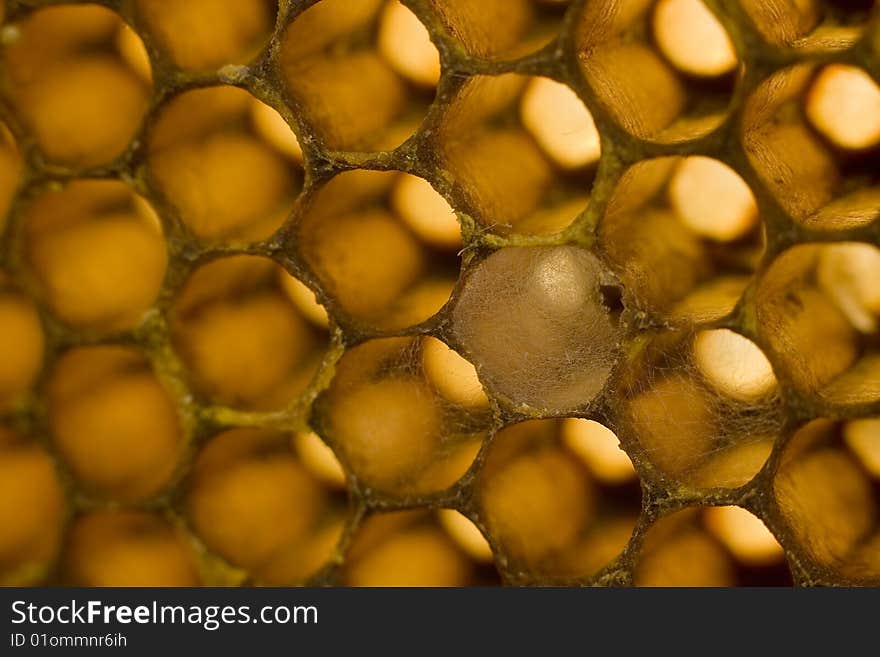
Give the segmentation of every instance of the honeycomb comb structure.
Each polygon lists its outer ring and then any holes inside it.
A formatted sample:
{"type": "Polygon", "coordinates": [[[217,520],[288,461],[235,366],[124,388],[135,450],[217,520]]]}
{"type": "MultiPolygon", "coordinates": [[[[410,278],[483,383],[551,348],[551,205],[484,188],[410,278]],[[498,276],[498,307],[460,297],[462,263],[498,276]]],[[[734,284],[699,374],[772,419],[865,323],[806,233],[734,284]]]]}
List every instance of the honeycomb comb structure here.
{"type": "Polygon", "coordinates": [[[0,0],[0,583],[8,585],[470,585],[880,585],[880,12],[871,1],[759,0],[120,0],[0,0]]]}

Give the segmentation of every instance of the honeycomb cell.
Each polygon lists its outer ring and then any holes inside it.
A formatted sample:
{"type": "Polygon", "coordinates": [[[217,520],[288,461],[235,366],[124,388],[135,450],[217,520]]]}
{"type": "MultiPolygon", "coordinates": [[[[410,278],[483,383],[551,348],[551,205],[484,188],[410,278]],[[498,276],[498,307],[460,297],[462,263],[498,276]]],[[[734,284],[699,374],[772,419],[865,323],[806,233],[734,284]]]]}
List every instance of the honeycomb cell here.
{"type": "Polygon", "coordinates": [[[493,559],[491,547],[476,525],[463,514],[453,509],[440,509],[437,513],[439,523],[460,548],[476,561],[483,563],[491,563],[493,559]]]}
{"type": "MultiPolygon", "coordinates": [[[[857,138],[872,140],[872,126],[866,119],[854,123],[846,120],[842,107],[830,123],[818,116],[817,104],[826,96],[822,91],[828,68],[818,71],[814,65],[802,64],[775,73],[762,83],[745,104],[742,126],[744,147],[752,165],[776,200],[795,222],[814,231],[841,231],[870,225],[880,214],[880,189],[876,184],[876,166],[870,157],[854,158],[848,157],[816,131],[811,121],[820,123],[825,131],[845,123],[857,138]]],[[[832,104],[853,101],[858,112],[871,113],[870,102],[860,101],[851,93],[844,97],[831,100],[832,104]]]]}
{"type": "Polygon", "coordinates": [[[372,340],[347,351],[337,365],[335,376],[328,390],[318,399],[316,422],[348,470],[366,486],[393,497],[427,494],[448,488],[464,474],[476,456],[488,422],[488,407],[481,412],[473,406],[474,374],[467,374],[462,381],[441,372],[444,381],[443,388],[435,383],[437,374],[426,366],[426,352],[438,343],[433,337],[372,340]],[[468,405],[457,403],[462,398],[468,405]]]}
{"type": "Polygon", "coordinates": [[[506,74],[498,76],[476,76],[465,81],[444,111],[440,128],[434,136],[443,165],[454,177],[457,197],[463,209],[487,230],[502,234],[542,235],[556,233],[566,228],[587,206],[589,189],[600,147],[592,116],[572,90],[548,78],[506,74]]]}
{"type": "Polygon", "coordinates": [[[437,313],[448,300],[458,276],[460,232],[442,197],[422,180],[406,174],[357,170],[340,174],[321,187],[307,203],[302,221],[298,224],[295,248],[318,278],[327,294],[332,314],[342,321],[370,328],[392,330],[421,323],[437,313]],[[417,203],[410,197],[413,185],[417,186],[417,203]]]}
{"type": "Polygon", "coordinates": [[[858,41],[869,21],[874,0],[832,0],[825,2],[813,0],[742,0],[741,6],[761,37],[769,44],[808,53],[831,53],[848,49],[858,41]]]}
{"type": "Polygon", "coordinates": [[[777,586],[790,585],[792,581],[780,546],[760,520],[746,511],[737,507],[711,507],[702,509],[690,508],[662,518],[647,531],[637,559],[634,574],[634,583],[638,586],[684,587],[757,586],[777,586]]]}
{"type": "Polygon", "coordinates": [[[850,449],[845,438],[849,431],[845,423],[821,419],[809,423],[798,431],[784,451],[773,487],[774,497],[788,530],[799,550],[838,576],[854,582],[880,582],[880,561],[878,557],[878,516],[880,499],[878,479],[850,449]]]}
{"type": "Polygon", "coordinates": [[[134,70],[119,50],[114,37],[124,25],[119,16],[107,9],[94,4],[78,5],[63,5],[41,9],[25,16],[15,27],[15,38],[3,46],[6,91],[19,117],[47,159],[59,164],[74,166],[94,166],[106,164],[123,154],[138,130],[147,108],[151,92],[151,85],[134,70]]]}
{"type": "Polygon", "coordinates": [[[291,301],[280,285],[285,271],[270,259],[254,256],[233,256],[212,261],[198,268],[190,277],[176,298],[171,318],[171,337],[178,352],[189,369],[191,382],[196,391],[211,401],[243,409],[272,410],[290,406],[307,387],[323,361],[329,341],[327,332],[309,322],[291,301]]]}
{"type": "Polygon", "coordinates": [[[7,276],[0,271],[0,410],[6,407],[27,392],[41,369],[44,349],[44,335],[39,316],[32,302],[12,285],[7,276]]]}
{"type": "Polygon", "coordinates": [[[38,583],[44,579],[59,550],[65,513],[65,495],[50,455],[40,445],[23,439],[7,428],[0,425],[0,584],[6,586],[38,583]]]}
{"type": "Polygon", "coordinates": [[[69,529],[62,559],[62,577],[65,584],[75,586],[133,586],[166,587],[196,586],[201,584],[194,548],[182,530],[161,515],[147,512],[119,510],[88,512],[76,518],[69,529]]]}
{"type": "Polygon", "coordinates": [[[635,480],[611,486],[604,485],[561,440],[565,425],[557,420],[532,420],[508,427],[495,436],[476,485],[478,506],[496,551],[502,554],[508,572],[525,581],[546,578],[587,578],[595,574],[620,554],[633,532],[640,505],[640,490],[635,480]]]}
{"type": "Polygon", "coordinates": [[[600,393],[612,370],[621,337],[613,312],[605,304],[601,287],[612,282],[596,258],[587,251],[573,246],[531,247],[501,249],[482,262],[466,280],[452,313],[454,333],[488,385],[515,404],[525,404],[548,411],[560,412],[585,406],[600,393]]]}
{"type": "Polygon", "coordinates": [[[663,475],[697,488],[736,488],[749,482],[764,465],[783,423],[775,377],[760,349],[746,338],[723,329],[682,334],[676,332],[660,333],[644,344],[628,363],[615,397],[617,434],[635,439],[648,462],[663,475]],[[743,367],[747,359],[754,359],[758,365],[749,368],[743,367]]]}
{"type": "Polygon", "coordinates": [[[23,232],[28,260],[47,304],[63,320],[77,327],[102,330],[126,329],[137,325],[158,295],[167,267],[167,254],[159,219],[149,204],[122,182],[75,180],[59,190],[50,189],[38,195],[25,207],[23,232]]]}
{"type": "Polygon", "coordinates": [[[444,587],[491,583],[496,579],[493,575],[482,572],[477,563],[446,534],[435,518],[423,512],[401,512],[370,516],[355,535],[348,553],[342,579],[344,585],[366,587],[389,586],[431,586],[444,587]]]}
{"type": "Polygon", "coordinates": [[[612,485],[621,484],[635,480],[637,476],[629,456],[621,448],[617,437],[612,430],[596,421],[579,418],[568,418],[562,421],[561,438],[566,448],[580,458],[597,479],[603,484],[612,485]]]}
{"type": "Polygon", "coordinates": [[[176,211],[181,222],[198,237],[211,240],[228,239],[253,240],[268,237],[281,225],[302,185],[303,173],[295,136],[275,110],[264,105],[243,90],[234,87],[218,86],[198,89],[183,93],[164,105],[148,138],[147,164],[152,182],[176,211]]]}
{"type": "Polygon", "coordinates": [[[290,437],[276,432],[254,429],[234,429],[212,437],[201,450],[193,466],[186,488],[185,508],[190,524],[209,549],[235,565],[246,569],[261,582],[273,585],[289,585],[303,581],[329,559],[342,532],[344,509],[325,486],[303,466],[290,449],[290,437]]]}
{"type": "Polygon", "coordinates": [[[841,148],[858,151],[880,145],[880,88],[866,72],[858,67],[836,64],[825,66],[818,74],[807,94],[805,111],[810,123],[829,140],[841,148]]]}
{"type": "Polygon", "coordinates": [[[514,59],[538,50],[547,45],[556,37],[570,0],[429,0],[429,4],[435,12],[446,32],[459,43],[472,56],[496,60],[514,59]]]}
{"type": "Polygon", "coordinates": [[[574,38],[581,70],[597,99],[618,124],[635,137],[653,142],[676,143],[703,137],[719,127],[729,115],[730,103],[737,81],[737,61],[731,62],[729,38],[723,28],[712,15],[681,2],[647,2],[643,0],[587,1],[577,19],[574,38]],[[662,56],[645,36],[650,33],[652,21],[662,56]],[[694,50],[699,41],[700,63],[694,66],[694,50]],[[673,38],[677,30],[686,30],[687,40],[673,38]],[[688,15],[675,17],[669,14],[683,8],[688,15]],[[705,82],[699,75],[713,76],[711,84],[705,82]],[[709,64],[719,54],[721,63],[709,64]]]}
{"type": "Polygon", "coordinates": [[[63,355],[50,374],[47,390],[52,437],[59,454],[69,466],[78,483],[86,492],[121,501],[137,501],[154,496],[169,485],[181,455],[183,438],[174,403],[156,377],[147,361],[136,350],[120,347],[89,347],[71,350],[63,355]]]}
{"type": "Polygon", "coordinates": [[[856,243],[804,244],[791,248],[776,259],[759,284],[756,297],[756,309],[759,328],[790,384],[806,394],[824,398],[838,404],[866,404],[880,399],[880,362],[872,341],[878,330],[877,322],[880,306],[875,287],[869,283],[880,267],[880,251],[874,246],[856,243]]]}
{"type": "Polygon", "coordinates": [[[256,56],[269,40],[278,8],[278,2],[267,0],[197,0],[179,3],[169,3],[162,0],[136,0],[135,7],[143,26],[175,65],[187,70],[208,70],[231,64],[246,64],[256,56]]]}
{"type": "Polygon", "coordinates": [[[0,234],[6,226],[7,215],[22,178],[23,168],[22,158],[15,140],[4,123],[0,122],[0,234]]]}
{"type": "Polygon", "coordinates": [[[764,250],[764,240],[758,224],[756,202],[749,188],[733,170],[716,160],[696,156],[687,158],[661,158],[645,160],[627,170],[618,183],[599,225],[599,247],[623,285],[626,305],[682,323],[719,319],[732,311],[743,292],[764,250]]]}
{"type": "Polygon", "coordinates": [[[365,0],[355,3],[344,0],[323,0],[297,15],[284,33],[278,59],[279,71],[287,90],[325,147],[334,150],[365,151],[390,150],[404,142],[420,124],[435,94],[435,49],[414,24],[408,9],[380,0],[365,0]]]}
{"type": "Polygon", "coordinates": [[[339,489],[344,489],[346,485],[346,475],[344,470],[330,447],[314,432],[301,432],[295,434],[292,441],[293,449],[302,464],[309,472],[326,485],[339,489]]]}

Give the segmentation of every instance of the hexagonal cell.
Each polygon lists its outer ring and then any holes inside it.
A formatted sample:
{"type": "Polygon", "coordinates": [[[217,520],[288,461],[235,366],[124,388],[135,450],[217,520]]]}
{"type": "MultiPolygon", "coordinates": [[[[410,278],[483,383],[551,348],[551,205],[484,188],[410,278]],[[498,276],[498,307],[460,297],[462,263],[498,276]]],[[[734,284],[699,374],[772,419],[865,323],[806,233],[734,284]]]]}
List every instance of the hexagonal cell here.
{"type": "Polygon", "coordinates": [[[631,537],[640,509],[641,490],[635,478],[604,484],[595,473],[595,461],[583,459],[583,449],[574,450],[571,435],[573,427],[567,425],[570,420],[533,420],[510,426],[496,435],[476,484],[476,495],[480,516],[486,524],[490,540],[506,565],[505,572],[524,581],[555,579],[585,579],[594,575],[619,555],[631,537]]]}
{"type": "Polygon", "coordinates": [[[347,505],[343,495],[329,489],[307,470],[290,449],[290,437],[284,434],[256,429],[234,429],[212,437],[200,451],[191,471],[186,489],[185,506],[189,523],[208,548],[234,565],[245,569],[257,582],[272,585],[289,585],[303,582],[329,560],[342,533],[347,505]]]}
{"type": "Polygon", "coordinates": [[[764,250],[764,240],[755,199],[749,187],[733,169],[718,160],[701,156],[671,157],[645,160],[629,168],[621,178],[599,224],[599,249],[622,282],[626,305],[684,325],[720,319],[732,311],[747,286],[764,250]]]}
{"type": "Polygon", "coordinates": [[[582,73],[605,110],[629,133],[644,140],[663,143],[677,143],[705,136],[721,125],[729,114],[729,106],[737,81],[737,60],[728,35],[715,16],[700,2],[680,0],[647,1],[643,0],[591,0],[586,3],[576,22],[575,44],[582,73]],[[652,43],[647,35],[652,32],[656,41],[652,43]],[[683,31],[686,38],[678,38],[683,31]]]}
{"type": "Polygon", "coordinates": [[[69,529],[62,559],[62,581],[72,586],[149,586],[154,587],[177,586],[199,586],[201,582],[195,551],[184,531],[158,513],[120,510],[106,510],[83,514],[76,518],[69,529]]]}
{"type": "MultiPolygon", "coordinates": [[[[349,586],[371,587],[384,586],[434,586],[441,587],[495,584],[498,580],[494,569],[481,563],[470,556],[466,549],[447,532],[434,515],[423,511],[375,514],[370,516],[356,532],[346,557],[346,564],[342,574],[342,583],[349,586]]],[[[471,524],[474,531],[480,532],[471,524]]]]}
{"type": "Polygon", "coordinates": [[[174,403],[156,377],[146,359],[135,350],[121,347],[88,347],[71,350],[60,359],[51,372],[47,387],[50,421],[53,441],[59,453],[69,466],[80,487],[89,493],[122,501],[142,500],[156,495],[166,489],[182,455],[183,437],[174,403]]]}
{"type": "Polygon", "coordinates": [[[792,580],[782,548],[761,520],[741,507],[709,507],[687,509],[659,519],[646,533],[635,567],[634,582],[637,586],[686,587],[711,586],[791,586],[792,580]]]}
{"type": "Polygon", "coordinates": [[[5,274],[0,270],[0,409],[13,405],[18,398],[27,393],[42,367],[44,347],[44,336],[39,316],[31,300],[17,290],[5,274]]]}
{"type": "Polygon", "coordinates": [[[451,207],[425,180],[406,174],[357,170],[339,174],[323,186],[307,201],[294,246],[321,283],[328,297],[327,302],[335,317],[345,323],[354,323],[366,328],[393,330],[421,323],[437,313],[449,298],[459,273],[460,229],[451,207]]]}
{"type": "MultiPolygon", "coordinates": [[[[48,159],[61,165],[92,166],[106,164],[124,153],[139,128],[147,108],[152,84],[138,72],[121,50],[119,36],[129,30],[117,14],[101,6],[88,4],[79,6],[65,5],[45,8],[26,15],[15,27],[16,38],[3,46],[4,72],[7,93],[21,120],[48,159]]],[[[125,38],[142,52],[144,44],[132,33],[125,38]]]]}
{"type": "Polygon", "coordinates": [[[4,586],[17,586],[40,583],[46,576],[60,548],[65,509],[64,493],[51,457],[39,444],[25,440],[6,427],[0,425],[0,583],[4,586]]]}
{"type": "Polygon", "coordinates": [[[776,200],[794,221],[812,230],[821,231],[848,230],[870,225],[880,214],[880,188],[877,175],[877,151],[851,152],[877,143],[878,136],[876,100],[870,100],[877,92],[876,86],[865,88],[866,81],[859,69],[843,68],[833,65],[823,68],[805,64],[781,70],[768,78],[750,97],[745,107],[743,121],[743,142],[750,162],[776,200]]]}
{"type": "Polygon", "coordinates": [[[823,419],[813,421],[798,431],[783,452],[779,470],[774,480],[773,493],[793,544],[789,547],[806,554],[833,574],[857,582],[880,583],[880,525],[880,478],[875,468],[880,440],[876,419],[867,418],[846,422],[835,422],[823,419]]]}
{"type": "Polygon", "coordinates": [[[756,305],[758,328],[785,374],[785,379],[804,394],[818,396],[837,404],[855,405],[872,403],[880,399],[880,358],[875,345],[880,315],[880,297],[877,292],[876,281],[880,275],[880,249],[870,244],[847,242],[830,244],[804,244],[791,248],[778,257],[764,275],[757,288],[756,305]]]}
{"type": "Polygon", "coordinates": [[[163,106],[149,136],[148,166],[150,177],[157,190],[176,211],[181,222],[198,237],[211,240],[226,239],[256,240],[268,237],[282,224],[301,188],[303,178],[302,157],[296,137],[278,113],[239,88],[217,86],[191,90],[177,96],[163,106]]]}
{"type": "Polygon", "coordinates": [[[405,497],[442,491],[455,483],[467,470],[476,456],[490,418],[489,404],[472,365],[437,339],[428,336],[420,338],[397,338],[373,340],[348,350],[337,365],[335,376],[329,388],[316,402],[314,422],[350,472],[365,486],[392,497],[405,497]]]}
{"type": "Polygon", "coordinates": [[[321,0],[295,17],[283,36],[278,63],[280,73],[288,91],[325,146],[334,150],[368,151],[393,149],[405,141],[421,122],[434,96],[439,69],[439,57],[425,30],[406,7],[396,2],[365,0],[355,3],[344,0],[321,0]]]}
{"type": "Polygon", "coordinates": [[[329,342],[328,332],[307,319],[285,290],[289,276],[278,264],[266,258],[254,256],[233,256],[219,259],[199,267],[190,277],[177,297],[171,315],[171,337],[175,347],[188,368],[192,385],[196,391],[211,401],[244,409],[273,410],[290,406],[307,387],[323,361],[329,342]]]}
{"type": "Polygon", "coordinates": [[[640,446],[644,459],[662,475],[695,488],[736,488],[749,482],[763,466],[770,454],[783,420],[775,375],[763,352],[748,339],[727,329],[708,329],[689,333],[670,332],[657,334],[643,344],[627,364],[614,399],[616,413],[615,424],[621,436],[631,438],[640,446]]]}
{"type": "Polygon", "coordinates": [[[460,207],[487,229],[500,234],[516,233],[530,235],[552,234],[564,230],[587,206],[590,186],[600,152],[599,135],[589,111],[571,88],[549,78],[507,74],[498,76],[475,76],[465,81],[445,111],[440,128],[434,136],[444,166],[453,176],[460,207]]]}
{"type": "Polygon", "coordinates": [[[0,122],[0,235],[6,226],[8,212],[21,181],[23,170],[23,164],[20,152],[14,138],[4,123],[0,122]]]}
{"type": "Polygon", "coordinates": [[[29,264],[41,289],[44,300],[61,319],[76,327],[104,330],[126,329],[136,326],[156,299],[166,271],[167,255],[160,222],[150,205],[123,183],[111,181],[75,180],[59,190],[52,188],[30,199],[23,212],[23,237],[29,264]]]}
{"type": "Polygon", "coordinates": [[[179,68],[191,70],[208,70],[231,64],[245,64],[254,58],[268,42],[274,26],[279,4],[273,0],[192,0],[182,3],[169,3],[162,0],[136,0],[135,6],[139,19],[166,56],[179,68]]]}
{"type": "Polygon", "coordinates": [[[557,36],[570,0],[428,0],[430,4],[448,34],[459,43],[470,55],[494,60],[517,58],[538,50],[547,45],[557,36]]]}
{"type": "Polygon", "coordinates": [[[585,407],[600,393],[609,377],[619,351],[620,333],[616,309],[608,307],[602,288],[613,285],[614,281],[590,252],[575,246],[554,247],[512,247],[499,250],[477,266],[467,278],[453,310],[453,331],[489,386],[515,405],[524,404],[549,412],[563,412],[585,407]]]}
{"type": "Polygon", "coordinates": [[[863,33],[874,5],[873,0],[832,0],[824,2],[817,0],[743,0],[740,4],[763,39],[770,44],[806,51],[837,51],[846,49],[855,44],[863,33]]]}

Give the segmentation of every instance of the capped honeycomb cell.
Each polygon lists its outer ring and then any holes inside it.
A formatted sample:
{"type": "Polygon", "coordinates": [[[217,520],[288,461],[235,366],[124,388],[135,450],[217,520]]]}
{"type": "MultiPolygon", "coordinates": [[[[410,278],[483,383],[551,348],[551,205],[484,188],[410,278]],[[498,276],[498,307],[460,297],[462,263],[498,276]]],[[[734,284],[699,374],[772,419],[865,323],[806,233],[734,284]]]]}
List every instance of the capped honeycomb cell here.
{"type": "Polygon", "coordinates": [[[292,203],[302,184],[301,152],[294,134],[275,110],[265,105],[243,90],[225,85],[187,91],[164,106],[148,138],[148,165],[150,176],[159,192],[175,209],[181,222],[198,237],[209,239],[261,239],[267,237],[279,227],[291,209],[292,203]]]}
{"type": "Polygon", "coordinates": [[[249,409],[277,409],[291,405],[306,388],[322,363],[330,339],[325,330],[308,321],[283,290],[281,282],[288,274],[270,259],[254,256],[233,256],[212,261],[197,269],[189,278],[177,298],[172,312],[171,337],[183,360],[192,371],[192,384],[198,392],[214,402],[249,409]]]}
{"type": "Polygon", "coordinates": [[[476,456],[488,423],[488,404],[472,365],[435,338],[424,337],[374,340],[350,349],[337,364],[335,377],[317,404],[317,424],[344,464],[365,486],[394,497],[438,492],[454,484],[467,470],[476,456]],[[438,355],[432,353],[433,349],[446,350],[438,355]],[[452,368],[444,368],[442,363],[452,363],[452,368]]]}
{"type": "Polygon", "coordinates": [[[618,556],[630,539],[639,510],[640,492],[635,480],[603,484],[565,443],[565,423],[557,420],[533,420],[514,425],[495,435],[486,461],[476,484],[480,514],[488,528],[490,539],[507,564],[508,572],[526,580],[545,577],[569,577],[585,579],[595,574],[618,556]]]}
{"type": "Polygon", "coordinates": [[[409,9],[381,0],[322,0],[296,16],[284,32],[277,64],[286,88],[324,145],[333,150],[368,151],[393,149],[409,138],[423,119],[435,92],[438,63],[433,54],[436,50],[414,23],[409,9]]]}
{"type": "Polygon", "coordinates": [[[602,294],[602,287],[613,285],[613,281],[596,258],[587,251],[574,246],[509,248],[497,251],[480,264],[466,280],[452,314],[455,334],[489,386],[513,401],[553,412],[572,410],[586,405],[601,392],[611,372],[621,338],[618,325],[602,294]]]}
{"type": "Polygon", "coordinates": [[[74,520],[68,533],[62,569],[64,583],[75,586],[198,586],[201,582],[194,548],[182,530],[158,514],[134,511],[98,511],[80,515],[74,520]]]}
{"type": "Polygon", "coordinates": [[[729,115],[731,101],[736,85],[738,64],[726,31],[708,10],[686,2],[631,0],[593,0],[585,3],[576,20],[574,39],[581,70],[597,99],[618,124],[635,137],[653,142],[676,143],[703,137],[719,127],[729,115]],[[648,38],[652,25],[660,51],[655,50],[648,38]],[[676,30],[686,31],[687,39],[676,39],[676,30]],[[696,43],[700,43],[698,59],[690,48],[697,48],[696,43]],[[700,76],[712,78],[711,85],[700,76]]]}
{"type": "Polygon", "coordinates": [[[587,205],[592,172],[600,151],[599,137],[589,110],[569,87],[548,78],[507,74],[498,76],[475,76],[463,83],[445,111],[438,136],[438,151],[455,179],[457,190],[466,211],[488,230],[501,234],[515,233],[537,235],[560,232],[573,222],[587,205]]]}
{"type": "Polygon", "coordinates": [[[773,492],[784,521],[799,550],[832,572],[851,581],[877,583],[880,579],[880,561],[878,557],[878,477],[864,465],[863,454],[850,448],[852,429],[846,424],[819,418],[798,431],[783,453],[779,472],[774,482],[773,492]]]}
{"type": "Polygon", "coordinates": [[[711,507],[703,509],[690,508],[660,519],[646,533],[635,568],[634,582],[637,586],[688,587],[708,586],[713,587],[741,585],[747,586],[762,585],[783,586],[792,583],[782,548],[760,519],[738,507],[711,507]]]}
{"type": "Polygon", "coordinates": [[[47,303],[62,320],[79,327],[106,330],[130,328],[138,324],[144,313],[155,302],[166,271],[167,255],[160,221],[149,203],[124,184],[113,181],[75,180],[60,190],[50,189],[35,197],[24,210],[24,239],[29,261],[47,303]]]}
{"type": "Polygon", "coordinates": [[[669,157],[642,161],[627,170],[618,183],[599,225],[599,246],[622,283],[626,302],[633,307],[682,323],[720,319],[731,312],[744,291],[764,249],[756,201],[748,185],[728,166],[711,158],[693,156],[685,158],[669,157]]]}
{"type": "Polygon", "coordinates": [[[147,108],[151,92],[151,84],[135,71],[119,50],[115,37],[123,25],[122,19],[112,11],[95,4],[49,6],[27,15],[14,26],[15,38],[4,44],[3,51],[5,88],[19,118],[30,131],[43,154],[51,161],[70,166],[93,166],[106,164],[124,153],[137,133],[147,108]]]}
{"type": "Polygon", "coordinates": [[[141,500],[157,494],[170,483],[182,451],[182,431],[173,401],[157,379],[148,362],[137,351],[122,347],[105,346],[74,349],[64,354],[50,373],[47,393],[53,441],[60,455],[84,489],[99,496],[126,501],[141,500]]]}
{"type": "Polygon", "coordinates": [[[458,275],[459,265],[460,228],[445,200],[427,181],[407,174],[358,170],[343,173],[330,180],[306,202],[303,216],[297,228],[297,241],[294,246],[320,281],[336,316],[365,327],[393,330],[421,323],[437,313],[448,300],[458,275]]]}
{"type": "Polygon", "coordinates": [[[277,11],[277,2],[270,0],[199,0],[170,4],[161,0],[136,0],[135,7],[143,26],[169,59],[178,67],[191,70],[205,70],[231,64],[245,64],[256,56],[269,40],[277,11]]]}

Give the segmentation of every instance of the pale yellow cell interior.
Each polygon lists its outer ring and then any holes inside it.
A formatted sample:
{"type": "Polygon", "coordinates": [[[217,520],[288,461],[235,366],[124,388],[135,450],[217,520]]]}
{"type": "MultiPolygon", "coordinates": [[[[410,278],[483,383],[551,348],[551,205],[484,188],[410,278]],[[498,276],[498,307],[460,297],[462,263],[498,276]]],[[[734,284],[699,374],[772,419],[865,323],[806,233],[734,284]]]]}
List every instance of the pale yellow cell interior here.
{"type": "Polygon", "coordinates": [[[724,28],[718,20],[701,0],[660,0],[655,7],[652,24],[654,36],[661,51],[676,67],[686,73],[699,76],[713,77],[728,73],[734,69],[737,63],[737,57],[731,40],[724,28]]]}
{"type": "Polygon", "coordinates": [[[620,447],[618,438],[610,429],[595,421],[578,418],[570,418],[563,421],[561,432],[562,440],[569,449],[580,458],[599,480],[608,484],[620,484],[636,479],[636,473],[629,457],[620,447]]]}
{"type": "Polygon", "coordinates": [[[382,10],[379,27],[378,46],[381,53],[397,72],[416,84],[434,88],[440,80],[441,66],[439,53],[432,42],[428,31],[413,12],[397,0],[390,0],[382,10]]]}
{"type": "Polygon", "coordinates": [[[880,87],[864,70],[849,65],[831,64],[821,70],[807,93],[806,104],[806,115],[813,126],[836,145],[844,149],[859,150],[870,148],[880,143],[880,87]]]}
{"type": "Polygon", "coordinates": [[[767,396],[777,387],[777,381],[770,362],[757,345],[741,335],[727,329],[718,329],[699,332],[694,339],[693,347],[695,363],[700,371],[719,392],[734,399],[747,402],[754,401],[767,396]]]}
{"type": "Polygon", "coordinates": [[[777,540],[762,521],[748,511],[739,507],[730,506],[726,507],[712,507],[705,510],[704,521],[708,529],[730,550],[733,555],[746,564],[765,565],[781,561],[784,557],[784,553],[777,540]]]}

